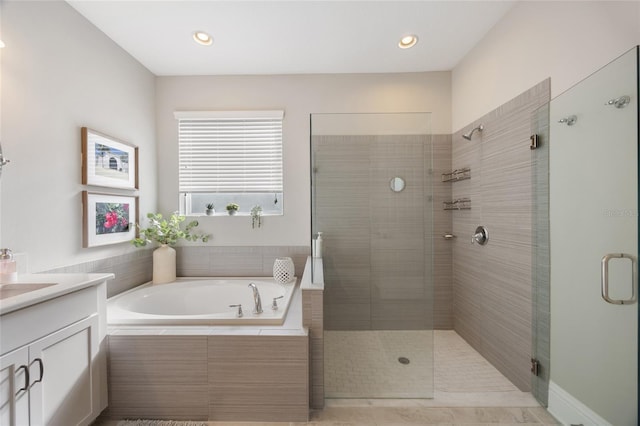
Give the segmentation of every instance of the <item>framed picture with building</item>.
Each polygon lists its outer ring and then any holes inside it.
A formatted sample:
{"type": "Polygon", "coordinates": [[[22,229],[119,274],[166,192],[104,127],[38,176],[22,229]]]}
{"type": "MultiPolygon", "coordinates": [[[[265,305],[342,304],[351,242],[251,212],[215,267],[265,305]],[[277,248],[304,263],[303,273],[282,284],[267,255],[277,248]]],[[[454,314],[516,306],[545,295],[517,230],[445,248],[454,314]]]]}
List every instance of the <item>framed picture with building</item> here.
{"type": "Polygon", "coordinates": [[[138,188],[138,147],[86,127],[81,127],[82,153],[82,184],[87,185],[134,190],[138,188]]]}

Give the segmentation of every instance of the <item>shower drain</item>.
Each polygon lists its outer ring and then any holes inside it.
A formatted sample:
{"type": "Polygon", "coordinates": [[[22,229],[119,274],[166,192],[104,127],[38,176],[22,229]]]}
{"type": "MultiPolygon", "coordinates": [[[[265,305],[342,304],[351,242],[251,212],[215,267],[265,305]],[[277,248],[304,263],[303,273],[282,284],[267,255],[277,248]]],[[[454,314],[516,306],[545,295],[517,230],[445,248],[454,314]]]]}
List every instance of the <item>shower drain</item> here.
{"type": "Polygon", "coordinates": [[[401,364],[406,365],[410,363],[410,360],[408,358],[404,357],[399,357],[398,360],[401,364]]]}

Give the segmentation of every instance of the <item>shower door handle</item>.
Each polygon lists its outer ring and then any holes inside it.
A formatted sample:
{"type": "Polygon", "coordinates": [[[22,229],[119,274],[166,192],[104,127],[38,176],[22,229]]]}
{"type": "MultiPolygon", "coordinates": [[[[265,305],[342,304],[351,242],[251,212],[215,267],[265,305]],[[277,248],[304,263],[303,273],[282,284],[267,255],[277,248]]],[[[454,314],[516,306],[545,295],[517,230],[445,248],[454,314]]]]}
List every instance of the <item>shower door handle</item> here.
{"type": "Polygon", "coordinates": [[[608,254],[603,257],[601,263],[601,293],[602,297],[607,303],[618,305],[625,305],[634,304],[637,300],[637,261],[635,256],[624,253],[611,253],[613,254],[608,254]],[[631,278],[631,297],[627,299],[612,299],[609,295],[609,277],[608,264],[611,259],[630,259],[632,271],[631,278]]]}

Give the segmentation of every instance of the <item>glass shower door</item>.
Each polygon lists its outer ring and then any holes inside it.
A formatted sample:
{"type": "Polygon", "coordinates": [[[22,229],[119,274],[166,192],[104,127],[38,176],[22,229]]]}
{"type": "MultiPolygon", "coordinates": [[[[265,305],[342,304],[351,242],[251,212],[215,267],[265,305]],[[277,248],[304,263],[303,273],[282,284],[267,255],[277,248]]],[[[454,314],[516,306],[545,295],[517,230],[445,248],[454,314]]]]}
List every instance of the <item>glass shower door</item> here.
{"type": "Polygon", "coordinates": [[[433,394],[433,323],[431,267],[432,258],[431,199],[431,142],[429,114],[312,114],[312,233],[322,232],[324,275],[324,318],[325,398],[430,398],[433,394]]]}
{"type": "Polygon", "coordinates": [[[600,70],[566,92],[552,100],[550,106],[550,158],[551,292],[551,373],[549,391],[549,410],[562,421],[570,424],[635,425],[638,420],[638,313],[637,292],[638,226],[638,52],[636,48],[600,70]]]}

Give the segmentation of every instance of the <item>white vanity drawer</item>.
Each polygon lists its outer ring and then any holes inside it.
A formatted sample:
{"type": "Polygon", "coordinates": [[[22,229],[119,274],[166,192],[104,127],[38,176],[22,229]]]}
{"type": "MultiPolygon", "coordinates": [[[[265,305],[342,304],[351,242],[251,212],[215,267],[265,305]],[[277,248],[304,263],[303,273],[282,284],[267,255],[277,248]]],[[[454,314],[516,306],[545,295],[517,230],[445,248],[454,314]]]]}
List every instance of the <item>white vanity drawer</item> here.
{"type": "Polygon", "coordinates": [[[98,312],[98,300],[95,287],[90,287],[77,291],[0,316],[0,354],[4,354],[56,331],[98,312]]]}

